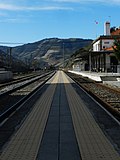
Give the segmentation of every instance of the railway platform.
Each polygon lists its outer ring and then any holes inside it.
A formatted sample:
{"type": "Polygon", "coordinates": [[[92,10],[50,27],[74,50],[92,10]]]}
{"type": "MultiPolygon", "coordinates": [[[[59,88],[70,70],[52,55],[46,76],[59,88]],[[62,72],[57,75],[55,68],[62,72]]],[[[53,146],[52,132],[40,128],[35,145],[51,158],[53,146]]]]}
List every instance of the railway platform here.
{"type": "Polygon", "coordinates": [[[86,105],[73,87],[74,82],[62,71],[59,71],[45,84],[49,86],[46,91],[42,95],[35,104],[34,107],[22,124],[18,131],[13,135],[11,139],[5,147],[1,155],[0,156],[0,160],[61,160],[120,160],[120,156],[118,152],[117,152],[112,144],[103,132],[93,117],[86,105]]]}
{"type": "Polygon", "coordinates": [[[112,73],[98,72],[94,72],[90,71],[92,72],[88,71],[77,71],[69,70],[69,72],[74,73],[80,75],[84,76],[82,77],[87,77],[91,79],[99,82],[108,81],[110,82],[111,80],[111,82],[120,81],[120,73],[114,73],[110,72],[112,73]]]}
{"type": "Polygon", "coordinates": [[[77,71],[69,70],[69,72],[79,75],[84,76],[82,77],[86,77],[93,80],[97,82],[102,82],[102,83],[111,87],[118,88],[120,88],[120,73],[106,73],[98,72],[94,72],[90,71],[92,72],[88,71],[77,71]]]}

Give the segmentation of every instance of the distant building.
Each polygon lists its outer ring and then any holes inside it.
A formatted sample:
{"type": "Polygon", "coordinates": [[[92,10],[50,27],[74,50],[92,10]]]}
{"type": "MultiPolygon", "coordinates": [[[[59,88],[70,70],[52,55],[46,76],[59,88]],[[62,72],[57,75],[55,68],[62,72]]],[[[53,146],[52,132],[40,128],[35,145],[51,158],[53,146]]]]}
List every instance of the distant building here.
{"type": "Polygon", "coordinates": [[[120,39],[120,29],[116,30],[111,33],[110,32],[110,23],[108,22],[105,23],[104,31],[104,35],[103,35],[99,37],[95,40],[94,40],[92,44],[93,46],[93,51],[91,53],[91,70],[99,72],[99,71],[104,72],[120,72],[120,66],[118,65],[118,61],[115,56],[113,52],[113,50],[112,46],[114,46],[114,41],[118,39],[120,39]]]}
{"type": "Polygon", "coordinates": [[[88,53],[84,56],[82,56],[80,60],[75,61],[73,66],[73,70],[80,71],[86,71],[86,70],[98,72],[119,72],[120,74],[120,66],[117,59],[116,58],[114,54],[114,52],[112,46],[114,46],[114,41],[118,39],[120,39],[120,27],[119,29],[113,28],[112,34],[111,31],[110,26],[110,22],[105,22],[104,27],[104,35],[99,36],[98,38],[93,41],[92,46],[92,50],[93,51],[89,52],[89,56],[88,53]]]}
{"type": "Polygon", "coordinates": [[[106,35],[108,36],[101,36],[97,38],[97,39],[93,41],[93,51],[103,51],[107,49],[108,48],[112,47],[114,44],[115,39],[120,39],[120,35],[113,35],[115,36],[109,35],[110,36],[106,35]]]}
{"type": "Polygon", "coordinates": [[[104,35],[103,35],[99,37],[95,40],[93,42],[93,51],[103,51],[113,46],[114,44],[115,39],[120,39],[120,29],[116,30],[118,29],[114,30],[111,34],[110,31],[110,22],[106,22],[104,25],[104,35]]]}

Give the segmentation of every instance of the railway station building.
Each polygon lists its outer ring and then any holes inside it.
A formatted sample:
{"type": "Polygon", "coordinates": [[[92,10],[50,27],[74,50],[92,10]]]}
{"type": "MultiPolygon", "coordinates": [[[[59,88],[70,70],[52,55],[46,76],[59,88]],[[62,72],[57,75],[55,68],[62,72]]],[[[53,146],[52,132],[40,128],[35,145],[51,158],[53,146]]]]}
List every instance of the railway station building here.
{"type": "Polygon", "coordinates": [[[107,35],[105,36],[101,36],[94,41],[93,42],[93,51],[89,54],[92,54],[88,57],[91,58],[91,70],[93,71],[95,71],[100,72],[98,71],[105,72],[120,72],[120,67],[119,63],[114,54],[114,52],[112,46],[114,46],[114,41],[120,39],[120,35],[107,35]]]}
{"type": "Polygon", "coordinates": [[[120,65],[114,54],[113,48],[112,48],[114,45],[114,41],[116,40],[120,40],[120,28],[114,29],[114,31],[110,32],[110,22],[105,22],[104,29],[104,35],[99,36],[98,38],[93,41],[92,46],[92,50],[88,53],[81,57],[80,57],[79,61],[75,61],[74,66],[73,64],[73,69],[76,69],[80,71],[85,71],[87,70],[95,72],[109,72],[120,73],[120,65]]]}

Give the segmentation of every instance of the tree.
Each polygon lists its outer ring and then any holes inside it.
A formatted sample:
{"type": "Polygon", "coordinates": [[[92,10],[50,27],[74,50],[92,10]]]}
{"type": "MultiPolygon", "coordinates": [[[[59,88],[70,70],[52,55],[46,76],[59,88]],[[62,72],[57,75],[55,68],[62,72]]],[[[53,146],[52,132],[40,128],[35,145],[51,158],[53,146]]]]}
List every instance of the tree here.
{"type": "Polygon", "coordinates": [[[114,52],[115,55],[119,62],[120,60],[120,40],[115,40],[113,48],[114,52]]]}
{"type": "Polygon", "coordinates": [[[110,33],[114,32],[116,29],[115,25],[114,27],[111,27],[110,29],[110,33]]]}

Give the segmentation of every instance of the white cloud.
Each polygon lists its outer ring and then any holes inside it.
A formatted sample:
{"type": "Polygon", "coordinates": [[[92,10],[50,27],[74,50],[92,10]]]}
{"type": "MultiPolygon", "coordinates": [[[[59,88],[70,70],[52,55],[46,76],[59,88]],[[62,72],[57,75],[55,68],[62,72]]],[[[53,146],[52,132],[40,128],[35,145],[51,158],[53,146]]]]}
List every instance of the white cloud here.
{"type": "Polygon", "coordinates": [[[71,7],[66,7],[52,6],[48,6],[42,7],[36,6],[30,7],[32,6],[20,6],[8,4],[0,4],[0,9],[2,10],[17,11],[33,11],[48,10],[73,10],[73,8],[71,7]]]}
{"type": "Polygon", "coordinates": [[[0,9],[3,10],[20,10],[20,7],[9,4],[0,4],[0,9]]]}
{"type": "Polygon", "coordinates": [[[42,10],[73,10],[73,8],[71,7],[61,7],[57,6],[59,7],[55,6],[48,6],[44,7],[28,7],[25,9],[30,10],[37,10],[35,11],[39,10],[37,11],[42,10]]]}
{"type": "MultiPolygon", "coordinates": [[[[110,1],[104,0],[42,0],[39,2],[36,0],[31,1],[27,0],[18,0],[19,1],[13,0],[9,0],[9,5],[7,2],[8,0],[4,0],[4,2],[3,4],[2,2],[3,0],[0,0],[0,10],[3,11],[3,10],[10,11],[36,11],[53,10],[74,10],[75,8],[71,5],[64,6],[64,3],[68,3],[66,4],[73,3],[89,4],[93,3],[91,4],[97,3],[95,4],[112,5],[120,5],[120,0],[108,0],[110,1]],[[44,5],[40,5],[40,3],[42,4],[44,5]],[[58,4],[61,3],[62,5],[58,4]],[[47,3],[42,3],[45,2],[47,3]],[[34,4],[35,6],[32,5],[34,4]],[[19,2],[21,1],[21,3],[19,2]],[[51,2],[51,6],[50,4],[51,2]],[[33,2],[35,3],[32,3],[33,2]],[[38,5],[35,5],[36,4],[38,5]]],[[[0,14],[1,17],[3,15],[1,14],[0,14]]]]}
{"type": "MultiPolygon", "coordinates": [[[[39,0],[41,1],[35,0],[9,0],[9,4],[17,4],[17,6],[13,6],[17,8],[16,9],[22,8],[18,5],[23,4],[25,5],[30,4],[45,4],[49,3],[50,4],[52,2],[65,2],[68,3],[66,2],[71,3],[91,3],[89,2],[98,3],[106,3],[104,4],[108,3],[107,4],[113,3],[111,4],[120,4],[120,0],[39,0]]],[[[8,0],[4,0],[4,4],[8,5],[6,4],[8,4],[8,0]]],[[[3,2],[3,0],[0,0],[1,5],[3,2]]]]}
{"type": "MultiPolygon", "coordinates": [[[[106,2],[106,0],[53,0],[51,1],[62,2],[106,2]]],[[[107,2],[120,2],[120,0],[110,0],[107,2]]]]}
{"type": "Polygon", "coordinates": [[[107,4],[105,3],[111,4],[109,3],[116,4],[120,4],[120,0],[108,0],[110,1],[104,0],[53,0],[51,1],[58,2],[62,2],[75,3],[87,3],[91,2],[100,3],[104,3],[107,4]]]}
{"type": "Polygon", "coordinates": [[[0,19],[0,23],[28,23],[29,22],[28,19],[24,19],[23,17],[23,19],[17,18],[7,18],[3,19],[0,19]]]}

